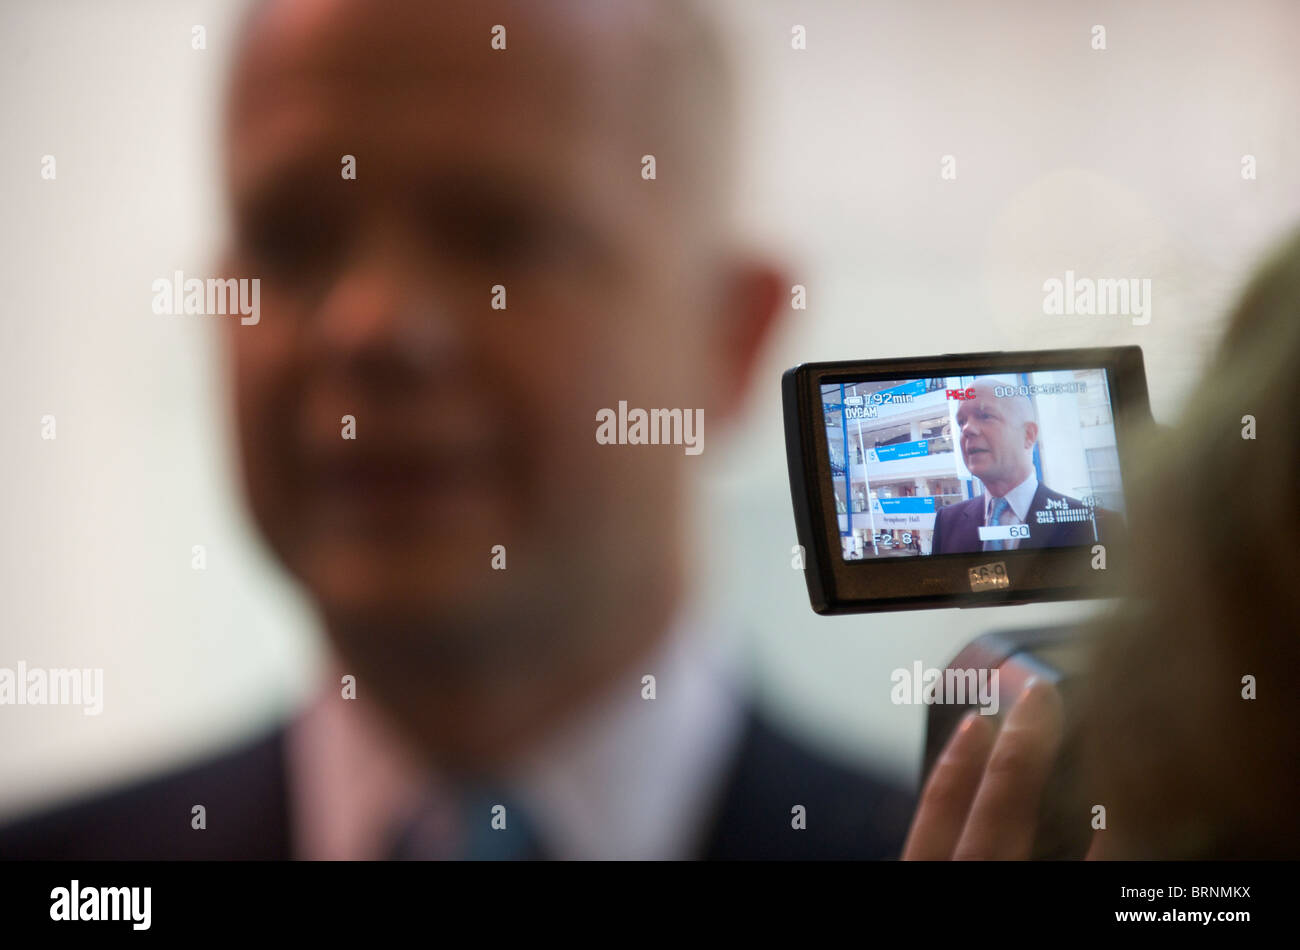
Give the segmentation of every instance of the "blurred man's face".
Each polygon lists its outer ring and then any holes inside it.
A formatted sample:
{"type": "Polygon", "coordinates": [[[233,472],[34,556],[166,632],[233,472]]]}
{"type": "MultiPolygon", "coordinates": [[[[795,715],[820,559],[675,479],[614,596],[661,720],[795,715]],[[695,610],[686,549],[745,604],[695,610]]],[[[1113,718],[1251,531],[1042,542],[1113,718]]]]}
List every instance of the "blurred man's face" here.
{"type": "Polygon", "coordinates": [[[576,34],[574,22],[523,3],[476,13],[479,4],[390,3],[277,3],[259,20],[235,88],[228,139],[229,182],[236,226],[231,271],[262,280],[262,323],[230,331],[244,475],[254,512],[272,546],[328,613],[357,619],[514,624],[513,636],[526,637],[528,624],[636,584],[638,572],[678,546],[684,467],[701,463],[678,446],[609,446],[595,442],[597,410],[618,407],[706,409],[706,425],[734,371],[718,326],[713,250],[675,186],[641,178],[641,155],[669,145],[672,124],[654,121],[616,86],[618,45],[576,34]],[[508,24],[508,50],[490,48],[494,23],[508,24]],[[506,571],[491,569],[495,544],[506,547],[506,571]],[[343,179],[345,156],[355,156],[356,180],[343,179]],[[355,418],[355,440],[343,439],[345,415],[355,418]]]}
{"type": "Polygon", "coordinates": [[[994,386],[989,383],[978,383],[974,388],[975,398],[962,402],[956,417],[960,432],[960,443],[965,464],[972,474],[986,484],[1005,485],[1006,489],[1012,488],[1027,477],[1031,468],[1030,453],[1036,437],[1036,426],[1029,418],[1020,398],[1000,398],[994,395],[994,386]]]}

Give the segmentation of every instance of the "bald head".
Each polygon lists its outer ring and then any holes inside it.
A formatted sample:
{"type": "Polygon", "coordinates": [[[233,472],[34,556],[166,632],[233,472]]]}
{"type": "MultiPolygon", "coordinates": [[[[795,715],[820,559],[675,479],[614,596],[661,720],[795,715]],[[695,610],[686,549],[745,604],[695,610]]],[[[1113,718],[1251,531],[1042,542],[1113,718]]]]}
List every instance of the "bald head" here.
{"type": "Polygon", "coordinates": [[[596,441],[598,412],[622,404],[703,412],[712,433],[742,401],[780,302],[782,279],[730,246],[726,218],[728,91],[713,33],[685,2],[573,0],[262,0],[248,19],[228,97],[226,166],[234,223],[227,270],[262,279],[260,332],[228,334],[244,479],[255,517],[272,547],[318,603],[340,650],[398,693],[427,698],[431,675],[501,675],[508,667],[581,669],[662,631],[684,585],[683,544],[691,457],[678,450],[640,452],[596,441]],[[509,547],[509,583],[475,552],[509,547]],[[356,419],[356,439],[340,439],[342,418],[356,419]],[[625,605],[633,601],[656,605],[630,619],[625,605]],[[642,176],[647,154],[655,157],[655,177],[642,176]]]}
{"type": "Polygon", "coordinates": [[[963,401],[957,413],[963,459],[969,471],[982,481],[989,494],[1001,497],[1028,477],[1033,470],[1032,453],[1039,432],[1032,401],[1018,393],[1013,382],[998,378],[982,377],[972,386],[974,398],[963,401]],[[1006,395],[1008,387],[1015,395],[1006,395]]]}
{"type": "Polygon", "coordinates": [[[729,219],[733,189],[734,97],[725,48],[710,18],[691,0],[628,0],[614,4],[592,0],[499,0],[429,3],[424,0],[255,0],[241,29],[228,99],[228,121],[237,129],[270,98],[280,100],[303,88],[326,89],[339,108],[384,109],[388,99],[419,91],[425,108],[409,121],[446,122],[444,103],[476,85],[484,91],[477,120],[484,125],[512,120],[514,110],[534,112],[568,135],[601,134],[609,139],[612,158],[639,176],[644,155],[655,156],[655,199],[680,198],[680,207],[717,222],[729,219]]]}
{"type": "Polygon", "coordinates": [[[1020,386],[1017,381],[1003,377],[977,377],[973,387],[979,397],[996,400],[1006,417],[1018,424],[1036,422],[1037,416],[1032,400],[1019,392],[1020,386]]]}

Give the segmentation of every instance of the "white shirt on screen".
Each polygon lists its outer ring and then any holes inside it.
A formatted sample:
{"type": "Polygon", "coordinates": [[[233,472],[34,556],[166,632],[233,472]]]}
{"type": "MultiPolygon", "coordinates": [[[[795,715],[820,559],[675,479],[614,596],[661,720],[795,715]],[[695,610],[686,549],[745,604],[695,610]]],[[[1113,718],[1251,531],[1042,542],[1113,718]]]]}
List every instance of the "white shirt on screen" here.
{"type": "MultiPolygon", "coordinates": [[[[1001,525],[1024,524],[1038,486],[1038,480],[1035,474],[1031,471],[1030,475],[1018,485],[1005,494],[1009,507],[1003,514],[1000,521],[1001,525]]],[[[986,489],[984,496],[985,500],[984,511],[984,525],[989,526],[993,506],[996,500],[986,489]]],[[[1021,539],[1005,539],[1004,550],[1015,550],[1018,546],[1021,539]]]]}

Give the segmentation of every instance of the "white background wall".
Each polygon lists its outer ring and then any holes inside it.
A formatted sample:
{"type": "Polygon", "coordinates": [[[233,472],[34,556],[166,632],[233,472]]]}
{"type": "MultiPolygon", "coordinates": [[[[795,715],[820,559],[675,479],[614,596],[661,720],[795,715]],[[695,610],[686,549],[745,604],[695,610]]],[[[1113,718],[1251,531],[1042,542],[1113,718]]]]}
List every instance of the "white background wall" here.
{"type": "MultiPolygon", "coordinates": [[[[1204,362],[1232,296],[1259,253],[1300,217],[1300,75],[1294,57],[1300,6],[1292,2],[1012,3],[718,0],[743,72],[748,121],[742,186],[750,235],[786,255],[809,297],[768,356],[766,379],[741,430],[709,441],[696,551],[711,608],[733,628],[762,690],[797,726],[852,755],[910,776],[919,762],[923,709],[888,704],[888,673],[897,666],[943,665],[964,641],[991,627],[1051,621],[1076,614],[1077,605],[820,619],[809,610],[801,575],[789,567],[793,530],[780,431],[779,371],[800,361],[984,349],[1142,344],[1157,418],[1170,419],[1204,362]],[[1143,328],[1116,317],[1044,317],[1041,283],[1070,269],[1081,275],[1152,278],[1153,320],[1143,328]],[[1258,180],[1241,180],[1242,154],[1257,155],[1258,180]],[[958,179],[940,180],[940,157],[956,156],[958,179]],[[791,25],[807,27],[807,50],[790,49],[791,25]],[[1107,50],[1090,49],[1092,24],[1107,27],[1107,50]]],[[[0,557],[0,666],[104,666],[106,714],[90,719],[71,707],[0,707],[0,812],[199,751],[275,717],[304,695],[316,663],[311,617],[256,549],[231,484],[209,321],[179,316],[171,325],[149,314],[149,282],[161,274],[206,274],[221,231],[213,116],[237,5],[213,0],[67,1],[0,8],[0,98],[5,118],[0,163],[4,347],[0,347],[0,485],[6,542],[0,557]],[[190,571],[190,546],[208,545],[209,570],[190,571]],[[57,156],[58,182],[39,179],[41,155],[57,156]],[[58,441],[42,442],[38,420],[56,414],[58,441]],[[208,27],[208,51],[190,49],[192,24],[208,27]]]]}

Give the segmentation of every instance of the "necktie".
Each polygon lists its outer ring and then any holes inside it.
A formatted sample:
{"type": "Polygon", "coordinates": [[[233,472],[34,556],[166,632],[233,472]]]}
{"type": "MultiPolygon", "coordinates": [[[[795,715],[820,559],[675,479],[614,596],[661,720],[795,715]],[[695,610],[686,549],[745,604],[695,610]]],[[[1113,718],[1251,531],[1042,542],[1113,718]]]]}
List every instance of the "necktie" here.
{"type": "Polygon", "coordinates": [[[444,805],[440,810],[433,800],[427,800],[399,825],[388,853],[388,860],[541,860],[545,858],[535,827],[526,810],[510,795],[497,788],[488,786],[474,786],[464,789],[450,812],[444,805]]]}
{"type": "Polygon", "coordinates": [[[490,789],[476,788],[466,798],[462,808],[464,839],[462,858],[466,860],[539,860],[543,857],[536,830],[526,810],[513,798],[490,789]]]}
{"type": "MultiPolygon", "coordinates": [[[[1009,508],[1009,504],[1005,497],[999,497],[994,500],[989,519],[989,526],[995,526],[1000,525],[1002,516],[1009,508]]],[[[985,542],[985,550],[992,551],[1001,551],[1006,549],[1006,541],[1002,539],[996,539],[985,542]]]]}

